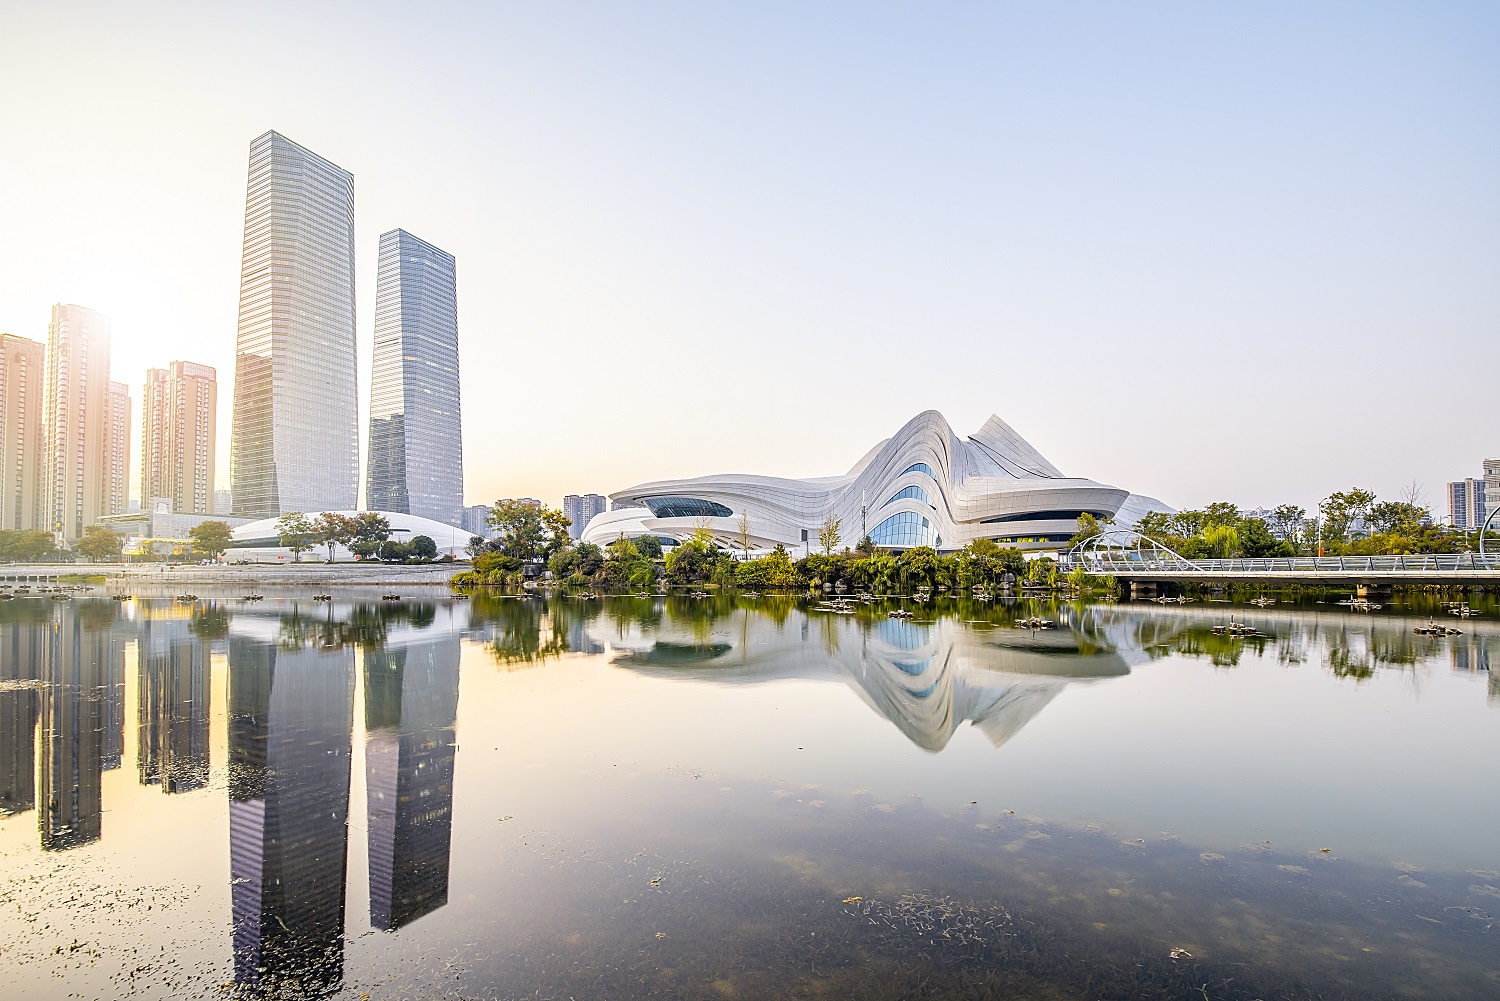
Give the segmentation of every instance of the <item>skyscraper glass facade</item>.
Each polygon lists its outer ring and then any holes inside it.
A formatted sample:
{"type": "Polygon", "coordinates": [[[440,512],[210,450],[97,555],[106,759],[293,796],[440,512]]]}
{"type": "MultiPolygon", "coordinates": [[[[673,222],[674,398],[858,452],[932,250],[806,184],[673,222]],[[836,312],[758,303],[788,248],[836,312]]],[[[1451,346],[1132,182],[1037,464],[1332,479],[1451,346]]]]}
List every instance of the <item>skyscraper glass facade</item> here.
{"type": "Polygon", "coordinates": [[[380,241],[371,389],[366,500],[370,509],[411,514],[460,526],[463,510],[463,460],[461,427],[455,260],[450,254],[400,229],[383,234],[380,241]]]}
{"type": "Polygon", "coordinates": [[[231,444],[231,483],[235,511],[250,516],[355,508],[358,498],[358,458],[355,323],[353,175],[275,132],[267,132],[251,144],[244,237],[231,444]]]}

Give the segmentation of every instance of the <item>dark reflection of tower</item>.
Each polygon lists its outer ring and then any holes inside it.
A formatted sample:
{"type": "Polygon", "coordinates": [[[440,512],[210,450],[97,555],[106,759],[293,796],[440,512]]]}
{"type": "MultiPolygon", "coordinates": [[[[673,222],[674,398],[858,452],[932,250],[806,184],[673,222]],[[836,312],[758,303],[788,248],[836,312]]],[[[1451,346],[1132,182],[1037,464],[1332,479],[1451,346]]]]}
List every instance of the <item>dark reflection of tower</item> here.
{"type": "Polygon", "coordinates": [[[40,843],[45,850],[62,850],[97,840],[102,834],[102,778],[106,749],[112,752],[114,765],[118,765],[118,738],[112,747],[107,740],[119,707],[113,688],[116,644],[110,628],[116,609],[91,602],[71,602],[57,606],[42,643],[42,676],[45,687],[41,700],[41,779],[45,784],[39,812],[40,843]]]}
{"type": "MultiPolygon", "coordinates": [[[[0,816],[28,811],[35,807],[35,735],[38,713],[38,693],[36,685],[42,661],[42,650],[49,631],[47,625],[51,617],[49,607],[47,616],[8,615],[0,625],[0,816]]],[[[23,603],[11,602],[11,608],[23,603]]]]}
{"type": "Polygon", "coordinates": [[[187,619],[160,619],[144,622],[138,642],[138,761],[141,784],[161,784],[164,792],[177,794],[206,786],[210,768],[209,733],[210,705],[206,643],[192,633],[187,619]]]}
{"type": "Polygon", "coordinates": [[[342,981],[348,804],[350,783],[354,673],[353,648],[279,650],[272,639],[230,634],[229,647],[230,840],[236,981],[276,993],[299,997],[329,996],[342,981]]]}
{"type": "Polygon", "coordinates": [[[445,905],[448,891],[460,647],[457,635],[426,642],[365,654],[364,663],[371,924],[378,929],[395,930],[445,905]]]}

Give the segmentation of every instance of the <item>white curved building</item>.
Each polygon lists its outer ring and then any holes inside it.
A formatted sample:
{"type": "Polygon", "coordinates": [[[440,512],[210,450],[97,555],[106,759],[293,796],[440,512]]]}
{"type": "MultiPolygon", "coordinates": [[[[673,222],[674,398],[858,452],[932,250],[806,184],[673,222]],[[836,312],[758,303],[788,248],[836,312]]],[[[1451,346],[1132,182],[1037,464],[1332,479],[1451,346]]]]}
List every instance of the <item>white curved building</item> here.
{"type": "MultiPolygon", "coordinates": [[[[426,518],[402,513],[379,511],[391,527],[391,540],[409,542],[420,535],[434,539],[439,556],[450,555],[461,558],[468,558],[467,547],[473,536],[463,529],[426,518]]],[[[267,518],[245,524],[232,530],[232,542],[224,557],[226,561],[246,560],[265,563],[293,562],[292,551],[281,546],[276,526],[278,518],[267,518]]],[[[334,556],[336,561],[353,560],[354,556],[341,545],[335,545],[334,556]]],[[[320,545],[311,550],[306,559],[326,559],[326,548],[320,545]]],[[[341,510],[333,513],[349,516],[365,513],[357,510],[341,510]]],[[[310,512],[305,515],[314,522],[323,512],[310,512]]]]}
{"type": "Polygon", "coordinates": [[[820,526],[831,516],[840,519],[841,546],[855,546],[866,534],[881,548],[900,550],[923,546],[952,552],[981,537],[1026,550],[1059,549],[1076,531],[1080,513],[1113,519],[1124,507],[1132,522],[1146,510],[1166,508],[1150,498],[1135,497],[1127,490],[1063,474],[996,415],[975,433],[961,440],[938,411],[927,411],[910,420],[897,434],[874,447],[844,476],[810,479],[792,479],[746,474],[729,474],[644,483],[610,495],[616,509],[594,517],[583,533],[582,540],[603,545],[623,534],[627,536],[656,535],[665,542],[685,539],[701,526],[707,527],[721,546],[733,550],[741,546],[741,517],[747,518],[750,549],[763,550],[782,544],[793,550],[818,551],[820,526]]]}

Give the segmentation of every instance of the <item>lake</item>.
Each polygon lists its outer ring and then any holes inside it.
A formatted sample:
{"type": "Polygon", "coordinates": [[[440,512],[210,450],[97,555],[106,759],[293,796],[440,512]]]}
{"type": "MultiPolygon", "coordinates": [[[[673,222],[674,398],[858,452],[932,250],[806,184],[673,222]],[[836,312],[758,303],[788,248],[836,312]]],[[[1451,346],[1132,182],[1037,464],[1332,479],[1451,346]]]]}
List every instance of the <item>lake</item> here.
{"type": "Polygon", "coordinates": [[[483,594],[382,601],[378,591],[204,597],[181,603],[167,593],[114,602],[99,589],[63,602],[34,595],[0,603],[0,947],[7,998],[579,998],[1491,999],[1500,996],[1500,696],[1500,606],[1475,600],[1476,618],[1451,617],[1438,597],[1398,597],[1372,613],[1310,598],[1271,606],[934,599],[855,604],[852,614],[789,596],[554,597],[483,594]],[[1418,635],[1430,620],[1461,630],[1457,636],[1418,635]],[[1231,620],[1255,627],[1254,637],[1216,633],[1231,620]]]}

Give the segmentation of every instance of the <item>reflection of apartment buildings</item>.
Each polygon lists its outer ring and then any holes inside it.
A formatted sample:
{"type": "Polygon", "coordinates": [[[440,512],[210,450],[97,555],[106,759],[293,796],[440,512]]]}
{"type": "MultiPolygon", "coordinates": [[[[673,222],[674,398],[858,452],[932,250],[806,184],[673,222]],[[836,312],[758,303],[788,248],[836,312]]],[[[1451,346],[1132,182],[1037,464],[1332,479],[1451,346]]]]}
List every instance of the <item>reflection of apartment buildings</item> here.
{"type": "Polygon", "coordinates": [[[42,848],[59,851],[97,840],[102,834],[102,776],[108,754],[117,768],[123,728],[115,726],[117,714],[122,724],[122,687],[115,687],[116,644],[107,620],[93,621],[90,606],[74,607],[71,603],[58,608],[52,622],[42,628],[41,759],[40,775],[43,786],[39,816],[42,848]]]}
{"type": "Polygon", "coordinates": [[[45,455],[42,418],[45,347],[39,342],[3,333],[0,337],[0,530],[30,530],[46,528],[43,464],[45,455]]]}
{"type": "Polygon", "coordinates": [[[1462,673],[1485,672],[1490,671],[1490,662],[1486,637],[1474,633],[1468,635],[1449,638],[1450,663],[1453,671],[1462,673]]]}
{"type": "Polygon", "coordinates": [[[208,783],[210,763],[209,736],[210,703],[207,644],[191,633],[189,621],[178,619],[157,619],[144,622],[138,641],[137,734],[139,779],[142,784],[160,784],[165,793],[180,793],[204,787],[208,783]]]}
{"type": "Polygon", "coordinates": [[[460,645],[456,634],[434,640],[365,654],[364,660],[371,923],[376,928],[393,931],[445,905],[448,897],[460,645]]]}
{"type": "Polygon", "coordinates": [[[296,980],[299,997],[329,996],[342,981],[348,807],[350,784],[354,667],[353,648],[284,650],[276,647],[274,625],[250,623],[246,630],[268,625],[267,635],[231,630],[228,647],[229,675],[230,839],[236,981],[269,986],[296,980]]]}
{"type": "Polygon", "coordinates": [[[0,625],[0,816],[28,811],[35,807],[35,745],[38,710],[38,692],[35,683],[39,678],[45,632],[41,625],[28,622],[7,621],[0,625]]]}

